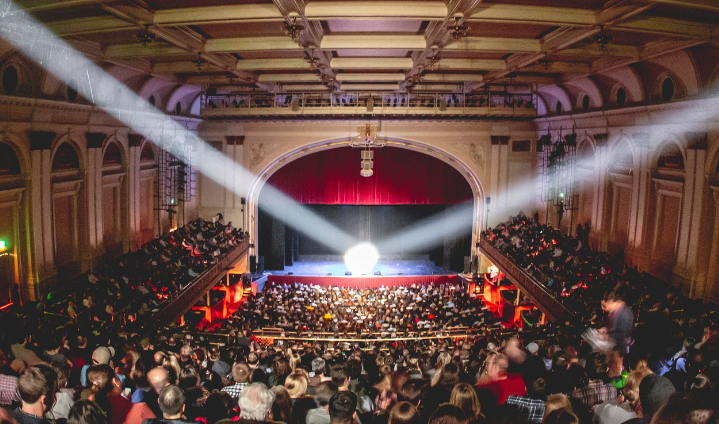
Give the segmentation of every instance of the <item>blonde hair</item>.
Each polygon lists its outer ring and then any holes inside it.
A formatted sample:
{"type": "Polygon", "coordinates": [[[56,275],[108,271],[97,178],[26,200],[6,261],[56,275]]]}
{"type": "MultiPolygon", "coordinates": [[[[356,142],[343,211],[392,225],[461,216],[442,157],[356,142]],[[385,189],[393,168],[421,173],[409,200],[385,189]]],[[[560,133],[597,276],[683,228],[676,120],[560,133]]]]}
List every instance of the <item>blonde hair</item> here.
{"type": "Polygon", "coordinates": [[[297,398],[301,397],[305,395],[308,384],[308,380],[303,374],[299,373],[293,373],[286,377],[284,385],[290,395],[291,398],[297,398]]]}
{"type": "Polygon", "coordinates": [[[477,396],[476,392],[472,386],[466,383],[459,383],[452,390],[449,403],[458,407],[464,411],[464,412],[471,421],[475,421],[485,417],[481,410],[481,405],[477,396]]]}
{"type": "Polygon", "coordinates": [[[301,357],[299,354],[295,353],[290,357],[290,368],[293,373],[297,370],[297,366],[301,364],[301,357]]]}
{"type": "Polygon", "coordinates": [[[629,373],[623,390],[624,398],[629,404],[633,411],[639,399],[639,386],[644,377],[653,373],[647,368],[639,368],[629,373]]]}
{"type": "Polygon", "coordinates": [[[564,410],[573,413],[573,409],[570,402],[568,397],[563,394],[552,394],[546,399],[544,415],[545,419],[551,412],[558,410],[564,410]]]}

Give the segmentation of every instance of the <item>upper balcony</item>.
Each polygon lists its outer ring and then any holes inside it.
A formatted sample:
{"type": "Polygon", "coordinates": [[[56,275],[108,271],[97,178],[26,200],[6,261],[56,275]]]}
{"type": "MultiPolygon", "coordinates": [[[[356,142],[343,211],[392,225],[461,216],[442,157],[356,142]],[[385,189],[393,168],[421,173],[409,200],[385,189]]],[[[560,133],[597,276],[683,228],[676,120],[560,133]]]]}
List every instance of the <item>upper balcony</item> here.
{"type": "Polygon", "coordinates": [[[429,117],[446,118],[479,117],[514,118],[531,118],[537,115],[535,94],[529,93],[456,93],[450,92],[416,93],[316,92],[312,93],[245,93],[203,96],[202,103],[201,116],[207,118],[238,118],[305,117],[309,116],[342,117],[371,114],[375,116],[402,117],[429,117]]]}

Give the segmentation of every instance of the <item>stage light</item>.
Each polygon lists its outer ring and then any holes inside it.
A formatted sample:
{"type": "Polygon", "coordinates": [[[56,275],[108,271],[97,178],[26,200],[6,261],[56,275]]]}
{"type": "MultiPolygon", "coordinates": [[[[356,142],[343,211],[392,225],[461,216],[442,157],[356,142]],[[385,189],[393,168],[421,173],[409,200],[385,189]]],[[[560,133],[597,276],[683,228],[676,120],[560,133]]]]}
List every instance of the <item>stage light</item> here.
{"type": "Polygon", "coordinates": [[[6,249],[7,248],[7,244],[5,240],[0,240],[0,251],[2,251],[6,249]]]}
{"type": "Polygon", "coordinates": [[[349,249],[344,256],[344,261],[348,269],[354,274],[369,274],[378,261],[379,257],[379,253],[375,247],[368,243],[361,243],[349,249]]]}

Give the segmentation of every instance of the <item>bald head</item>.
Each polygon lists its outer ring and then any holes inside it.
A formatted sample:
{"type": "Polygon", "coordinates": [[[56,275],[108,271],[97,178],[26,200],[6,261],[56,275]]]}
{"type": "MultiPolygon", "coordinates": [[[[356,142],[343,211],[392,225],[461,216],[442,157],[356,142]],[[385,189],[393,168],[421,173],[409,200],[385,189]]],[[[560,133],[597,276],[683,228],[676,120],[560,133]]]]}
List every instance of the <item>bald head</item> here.
{"type": "Polygon", "coordinates": [[[162,367],[156,367],[149,371],[147,375],[148,380],[155,391],[159,393],[162,389],[170,384],[170,375],[168,370],[162,367]]]}

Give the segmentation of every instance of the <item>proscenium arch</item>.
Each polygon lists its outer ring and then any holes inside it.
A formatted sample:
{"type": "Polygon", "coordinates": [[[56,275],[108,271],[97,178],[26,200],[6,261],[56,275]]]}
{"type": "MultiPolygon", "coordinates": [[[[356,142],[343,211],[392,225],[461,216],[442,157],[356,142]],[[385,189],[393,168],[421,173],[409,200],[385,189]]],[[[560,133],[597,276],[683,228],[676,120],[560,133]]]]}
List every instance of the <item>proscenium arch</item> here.
{"type": "MultiPolygon", "coordinates": [[[[282,167],[290,162],[310,154],[330,149],[348,146],[349,138],[339,138],[319,142],[299,147],[277,158],[265,166],[257,175],[250,187],[248,194],[247,210],[251,213],[244,215],[244,227],[250,231],[250,255],[256,254],[257,246],[259,195],[267,180],[282,167]]],[[[406,149],[426,154],[447,163],[460,173],[467,181],[473,193],[473,211],[471,255],[475,257],[478,253],[477,246],[482,228],[482,221],[486,218],[483,213],[486,209],[485,203],[486,199],[484,189],[477,175],[459,158],[447,152],[417,141],[392,137],[387,137],[386,141],[388,146],[406,149]]]]}

